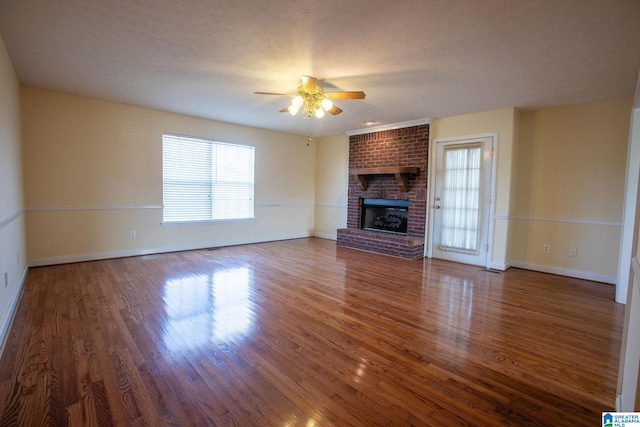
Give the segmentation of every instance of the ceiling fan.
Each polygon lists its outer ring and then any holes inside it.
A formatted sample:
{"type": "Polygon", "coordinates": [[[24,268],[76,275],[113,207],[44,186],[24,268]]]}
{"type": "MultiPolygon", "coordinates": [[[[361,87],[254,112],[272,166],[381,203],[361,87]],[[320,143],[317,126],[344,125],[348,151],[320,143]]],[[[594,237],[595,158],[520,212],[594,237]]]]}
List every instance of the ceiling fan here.
{"type": "Polygon", "coordinates": [[[265,92],[253,92],[256,94],[266,95],[289,96],[293,97],[290,106],[279,111],[282,112],[288,112],[292,115],[296,115],[302,108],[303,117],[310,117],[314,115],[318,118],[324,117],[326,111],[334,116],[344,111],[333,104],[332,99],[364,99],[366,95],[361,91],[349,91],[325,92],[322,87],[317,84],[317,78],[303,75],[301,78],[301,84],[298,88],[296,94],[292,94],[265,92]]]}

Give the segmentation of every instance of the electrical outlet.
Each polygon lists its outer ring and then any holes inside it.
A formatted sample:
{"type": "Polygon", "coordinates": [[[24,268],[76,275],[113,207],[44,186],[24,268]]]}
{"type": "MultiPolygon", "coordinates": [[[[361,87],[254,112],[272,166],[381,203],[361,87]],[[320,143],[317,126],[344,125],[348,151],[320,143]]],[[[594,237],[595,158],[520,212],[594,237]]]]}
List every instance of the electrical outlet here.
{"type": "Polygon", "coordinates": [[[544,244],[543,247],[543,253],[550,253],[550,245],[548,244],[544,244]]]}
{"type": "Polygon", "coordinates": [[[577,248],[573,247],[572,246],[569,250],[569,255],[572,257],[576,257],[577,255],[577,248]]]}
{"type": "Polygon", "coordinates": [[[131,239],[135,239],[136,237],[136,232],[135,230],[131,230],[129,233],[130,240],[131,239]]]}
{"type": "Polygon", "coordinates": [[[7,288],[8,288],[9,281],[8,276],[8,272],[5,272],[4,275],[4,287],[7,288]]]}

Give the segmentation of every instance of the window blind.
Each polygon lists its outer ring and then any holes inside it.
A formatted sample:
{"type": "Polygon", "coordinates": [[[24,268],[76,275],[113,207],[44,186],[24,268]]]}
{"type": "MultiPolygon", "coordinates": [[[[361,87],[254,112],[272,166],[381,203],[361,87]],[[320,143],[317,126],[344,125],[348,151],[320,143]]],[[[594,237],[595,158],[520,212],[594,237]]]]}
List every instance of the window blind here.
{"type": "Polygon", "coordinates": [[[163,134],[163,222],[187,222],[254,218],[254,147],[199,138],[163,134]]]}

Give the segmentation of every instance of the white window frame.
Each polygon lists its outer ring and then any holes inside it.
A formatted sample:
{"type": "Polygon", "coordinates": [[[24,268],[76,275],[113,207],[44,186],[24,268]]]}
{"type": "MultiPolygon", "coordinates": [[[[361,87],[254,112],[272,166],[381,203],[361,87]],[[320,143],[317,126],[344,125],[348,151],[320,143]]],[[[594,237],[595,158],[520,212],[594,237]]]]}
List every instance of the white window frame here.
{"type": "Polygon", "coordinates": [[[255,147],[245,144],[240,144],[205,138],[163,133],[162,148],[163,225],[172,225],[226,221],[245,221],[254,219],[255,147]]]}

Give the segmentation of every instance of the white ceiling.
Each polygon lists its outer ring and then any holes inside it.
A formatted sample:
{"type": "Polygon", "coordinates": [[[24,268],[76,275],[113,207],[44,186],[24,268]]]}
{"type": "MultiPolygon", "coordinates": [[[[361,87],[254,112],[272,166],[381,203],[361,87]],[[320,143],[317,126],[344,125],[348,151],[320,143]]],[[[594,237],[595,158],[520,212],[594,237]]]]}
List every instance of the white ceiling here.
{"type": "Polygon", "coordinates": [[[242,1],[172,0],[0,0],[0,31],[21,84],[295,134],[322,137],[364,128],[364,120],[376,120],[379,125],[513,107],[529,109],[633,96],[640,67],[640,0],[315,0],[246,0],[242,1]],[[325,90],[363,90],[367,99],[336,101],[344,111],[342,115],[308,119],[277,112],[289,104],[288,97],[258,96],[254,91],[295,93],[301,74],[316,76],[325,90]]]}

